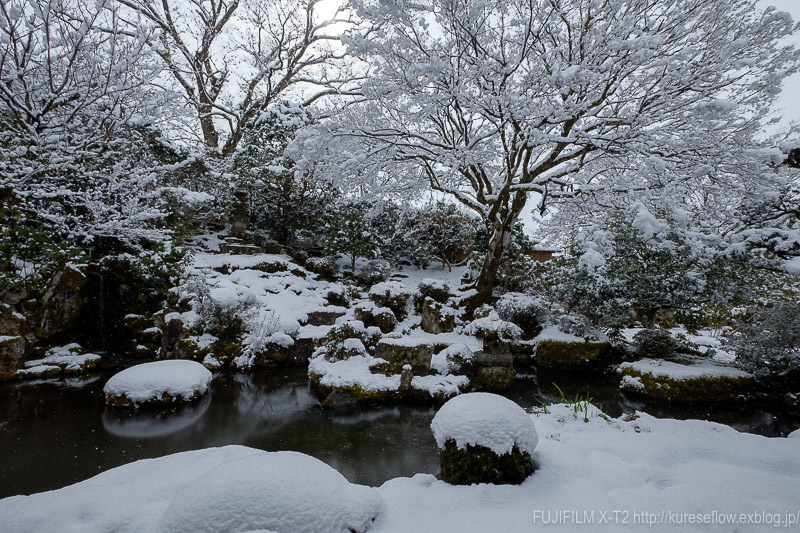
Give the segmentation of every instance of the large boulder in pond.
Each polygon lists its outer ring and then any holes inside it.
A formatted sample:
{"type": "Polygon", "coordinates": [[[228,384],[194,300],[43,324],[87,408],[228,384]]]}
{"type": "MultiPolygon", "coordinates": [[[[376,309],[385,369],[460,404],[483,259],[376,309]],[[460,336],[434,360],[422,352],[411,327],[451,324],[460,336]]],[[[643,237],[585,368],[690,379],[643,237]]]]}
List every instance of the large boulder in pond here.
{"type": "Polygon", "coordinates": [[[486,393],[467,393],[449,400],[436,414],[431,425],[438,448],[442,480],[452,484],[493,483],[498,484],[520,484],[533,472],[534,467],[531,455],[538,444],[538,437],[532,418],[514,402],[498,395],[486,393]]]}
{"type": "Polygon", "coordinates": [[[254,450],[252,455],[226,462],[207,472],[181,491],[177,492],[161,517],[157,529],[164,533],[208,533],[265,530],[298,533],[364,533],[382,510],[385,502],[374,488],[349,483],[339,472],[316,458],[292,451],[262,452],[254,450]]]}
{"type": "Polygon", "coordinates": [[[104,390],[107,405],[116,407],[133,408],[144,406],[169,406],[181,403],[187,403],[197,399],[207,392],[212,376],[211,372],[201,364],[190,360],[166,360],[137,365],[117,373],[106,383],[104,390]]]}
{"type": "Polygon", "coordinates": [[[685,364],[655,359],[644,359],[631,363],[624,363],[617,368],[621,379],[620,389],[625,392],[653,400],[673,402],[696,403],[712,403],[735,402],[747,399],[753,388],[755,382],[753,376],[742,370],[700,359],[685,364]]]}
{"type": "Polygon", "coordinates": [[[610,363],[611,351],[609,342],[603,339],[588,339],[564,333],[555,328],[547,328],[533,341],[536,342],[535,359],[538,367],[553,370],[577,370],[601,366],[610,363]]]}

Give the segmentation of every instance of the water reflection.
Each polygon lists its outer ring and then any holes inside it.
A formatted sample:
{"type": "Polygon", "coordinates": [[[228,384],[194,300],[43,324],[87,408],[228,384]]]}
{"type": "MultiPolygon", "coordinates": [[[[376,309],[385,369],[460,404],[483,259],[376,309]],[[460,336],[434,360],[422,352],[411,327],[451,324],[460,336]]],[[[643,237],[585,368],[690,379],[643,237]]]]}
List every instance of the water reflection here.
{"type": "Polygon", "coordinates": [[[195,424],[207,411],[211,401],[211,394],[206,394],[199,400],[191,404],[177,407],[166,410],[151,409],[141,410],[125,410],[106,407],[101,417],[104,429],[112,435],[128,438],[135,438],[144,439],[164,436],[181,431],[195,424]]]}
{"type": "MultiPolygon", "coordinates": [[[[165,411],[120,412],[106,408],[102,388],[110,374],[64,380],[0,384],[0,497],[55,489],[90,477],[104,470],[140,459],[161,456],[182,451],[237,443],[268,451],[291,450],[310,454],[336,468],[351,481],[376,486],[391,478],[437,472],[436,447],[429,425],[436,409],[403,405],[371,409],[350,414],[336,414],[321,410],[315,397],[310,393],[304,369],[269,373],[220,373],[212,381],[209,395],[197,403],[165,411]]],[[[739,430],[759,433],[770,436],[785,435],[800,426],[797,418],[752,407],[745,408],[649,404],[620,394],[612,382],[600,379],[590,384],[576,377],[540,374],[536,379],[518,380],[508,396],[525,408],[538,407],[542,401],[558,401],[562,396],[552,383],[557,383],[568,399],[589,394],[611,417],[642,410],[661,417],[706,419],[726,423],[739,430]]]]}

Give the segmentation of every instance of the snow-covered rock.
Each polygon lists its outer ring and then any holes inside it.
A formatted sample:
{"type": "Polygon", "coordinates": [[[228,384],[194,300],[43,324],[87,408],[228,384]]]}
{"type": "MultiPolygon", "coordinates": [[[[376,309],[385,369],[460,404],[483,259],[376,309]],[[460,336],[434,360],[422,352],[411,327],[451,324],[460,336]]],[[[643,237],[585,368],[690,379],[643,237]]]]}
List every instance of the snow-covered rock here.
{"type": "Polygon", "coordinates": [[[435,440],[439,448],[443,449],[447,440],[454,440],[459,448],[464,448],[468,445],[486,447],[499,455],[510,453],[515,446],[522,452],[532,453],[537,446],[538,436],[531,417],[514,402],[498,395],[487,393],[468,393],[456,397],[450,400],[438,411],[431,424],[435,440]]]}
{"type": "Polygon", "coordinates": [[[105,385],[106,402],[110,405],[125,407],[136,407],[144,404],[157,403],[189,402],[205,394],[212,377],[212,373],[200,363],[186,360],[165,360],[137,365],[115,374],[105,385]]]}
{"type": "Polygon", "coordinates": [[[736,401],[746,396],[753,384],[753,376],[737,368],[717,364],[705,359],[697,359],[687,364],[683,364],[655,359],[643,359],[639,361],[624,363],[617,368],[621,378],[620,386],[622,390],[654,399],[683,402],[715,402],[736,401]]]}
{"type": "Polygon", "coordinates": [[[462,365],[470,363],[474,357],[474,352],[465,344],[457,343],[449,346],[443,350],[432,356],[430,366],[431,369],[442,375],[447,375],[454,371],[461,371],[462,365]]]}
{"type": "Polygon", "coordinates": [[[172,500],[159,521],[158,531],[165,533],[214,533],[222,531],[234,532],[261,529],[298,533],[330,532],[335,533],[364,532],[379,514],[383,504],[382,499],[375,489],[349,483],[339,472],[314,457],[295,452],[257,452],[252,455],[226,462],[206,472],[173,496],[172,500]]]}

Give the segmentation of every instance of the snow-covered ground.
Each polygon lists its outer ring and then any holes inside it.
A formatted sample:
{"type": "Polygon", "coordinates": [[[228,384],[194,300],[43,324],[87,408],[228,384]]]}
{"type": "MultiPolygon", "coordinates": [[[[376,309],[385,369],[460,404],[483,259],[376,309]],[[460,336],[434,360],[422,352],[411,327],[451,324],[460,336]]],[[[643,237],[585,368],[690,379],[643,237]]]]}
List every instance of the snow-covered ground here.
{"type": "Polygon", "coordinates": [[[550,406],[547,413],[531,414],[540,439],[533,454],[538,470],[520,486],[451,486],[428,474],[392,479],[373,491],[348,484],[322,466],[295,457],[284,462],[282,456],[238,446],[193,451],[125,465],[64,489],[0,500],[0,523],[4,532],[161,532],[165,524],[191,525],[193,532],[270,528],[285,533],[304,531],[303,524],[318,524],[322,516],[330,520],[313,531],[337,531],[342,523],[378,514],[367,530],[373,533],[583,531],[688,531],[751,532],[776,530],[775,523],[790,532],[800,513],[800,430],[783,439],[741,433],[713,422],[658,419],[642,413],[630,420],[606,419],[591,408],[588,422],[569,405],[550,406]],[[279,474],[267,475],[272,467],[279,474]]]}

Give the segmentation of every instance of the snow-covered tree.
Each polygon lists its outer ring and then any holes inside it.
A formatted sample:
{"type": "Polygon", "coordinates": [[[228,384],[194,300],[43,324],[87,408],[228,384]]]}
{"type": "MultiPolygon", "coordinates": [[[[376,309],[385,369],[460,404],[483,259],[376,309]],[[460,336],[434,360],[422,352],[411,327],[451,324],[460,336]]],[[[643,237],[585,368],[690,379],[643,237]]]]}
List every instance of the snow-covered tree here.
{"type": "Polygon", "coordinates": [[[248,126],[272,106],[288,96],[288,90],[301,88],[308,104],[327,94],[345,93],[354,76],[342,63],[345,53],[338,44],[340,31],[351,23],[341,7],[326,11],[318,0],[114,0],[132,11],[127,18],[127,32],[147,27],[156,35],[149,42],[162,61],[177,90],[194,113],[200,128],[194,132],[210,154],[227,156],[234,153],[248,126]]]}
{"type": "Polygon", "coordinates": [[[355,265],[357,257],[371,257],[379,248],[378,236],[370,225],[362,207],[355,204],[343,203],[330,216],[326,247],[328,253],[333,254],[341,253],[349,257],[351,262],[351,271],[355,273],[355,265]]]}
{"type": "Polygon", "coordinates": [[[157,160],[153,127],[165,102],[151,84],[158,72],[150,62],[146,43],[150,36],[145,29],[127,36],[118,31],[121,17],[108,1],[86,2],[79,0],[10,0],[0,5],[0,188],[5,188],[23,219],[49,234],[50,239],[85,242],[98,235],[114,235],[131,241],[150,234],[153,220],[162,215],[156,207],[154,172],[157,160]]]}
{"type": "Polygon", "coordinates": [[[380,25],[380,31],[349,38],[351,52],[367,59],[372,70],[361,88],[363,98],[325,126],[324,133],[330,137],[328,160],[338,160],[337,172],[368,164],[390,176],[427,182],[433,189],[448,194],[480,215],[490,238],[477,281],[477,303],[490,299],[496,273],[513,228],[531,193],[536,193],[541,213],[553,199],[571,196],[585,198],[598,191],[617,188],[630,192],[627,181],[616,179],[633,169],[665,188],[689,176],[702,186],[693,192],[700,197],[722,180],[737,179],[743,159],[759,150],[754,137],[783,78],[797,69],[798,53],[780,40],[797,29],[788,14],[758,9],[754,0],[424,0],[417,2],[354,0],[359,15],[380,25]],[[356,140],[348,152],[334,139],[356,140]],[[353,156],[355,148],[365,155],[353,156]]]}

